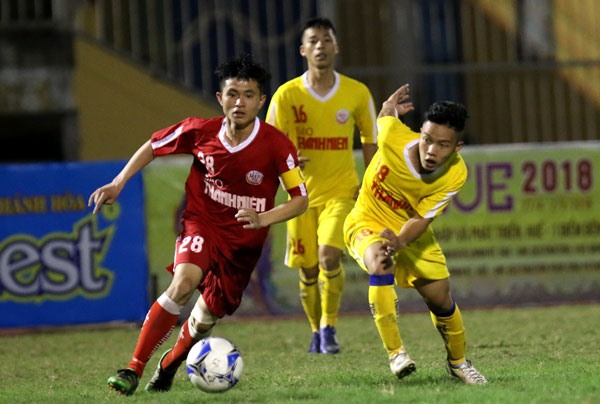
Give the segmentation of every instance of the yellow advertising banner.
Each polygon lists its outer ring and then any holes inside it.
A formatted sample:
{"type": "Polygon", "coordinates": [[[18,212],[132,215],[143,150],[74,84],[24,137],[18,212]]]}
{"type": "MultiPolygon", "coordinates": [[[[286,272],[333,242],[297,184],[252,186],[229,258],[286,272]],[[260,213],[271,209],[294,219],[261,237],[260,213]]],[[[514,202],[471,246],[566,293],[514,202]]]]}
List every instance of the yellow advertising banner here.
{"type": "Polygon", "coordinates": [[[435,231],[446,255],[455,286],[455,294],[463,295],[469,303],[486,305],[529,304],[564,301],[600,300],[600,169],[600,142],[586,143],[526,144],[489,147],[467,146],[462,152],[469,169],[469,180],[443,216],[434,222],[435,231]]]}

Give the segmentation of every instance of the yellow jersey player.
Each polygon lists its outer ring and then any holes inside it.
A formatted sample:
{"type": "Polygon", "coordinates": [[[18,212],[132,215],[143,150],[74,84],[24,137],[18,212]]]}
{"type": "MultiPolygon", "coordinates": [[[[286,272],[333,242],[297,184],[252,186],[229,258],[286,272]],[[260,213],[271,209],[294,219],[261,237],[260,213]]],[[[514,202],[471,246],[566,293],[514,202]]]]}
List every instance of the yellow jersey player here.
{"type": "Polygon", "coordinates": [[[461,313],[450,292],[449,274],[444,255],[436,239],[430,224],[445,208],[466,182],[467,168],[459,152],[463,145],[461,136],[467,117],[467,111],[463,105],[448,101],[434,103],[427,111],[419,133],[415,133],[400,121],[398,117],[415,108],[409,101],[409,85],[403,85],[384,102],[378,117],[379,149],[365,173],[356,205],[348,216],[344,225],[345,242],[352,256],[369,275],[369,303],[376,327],[388,355],[391,370],[399,379],[415,371],[416,366],[407,353],[397,323],[397,296],[394,285],[407,288],[415,288],[423,298],[430,311],[432,321],[444,340],[447,354],[447,367],[449,374],[468,384],[479,384],[488,382],[465,357],[465,336],[461,313]]]}
{"type": "Polygon", "coordinates": [[[287,134],[297,147],[309,195],[309,208],[305,214],[287,224],[286,266],[299,269],[301,303],[312,328],[312,339],[308,352],[334,354],[340,351],[335,328],[337,321],[345,275],[341,260],[345,247],[343,237],[343,223],[354,202],[359,183],[353,156],[353,143],[355,128],[359,130],[365,164],[369,163],[377,148],[375,110],[371,94],[364,84],[334,71],[334,64],[338,48],[334,26],[329,19],[317,17],[306,22],[302,30],[300,53],[306,60],[308,68],[305,73],[281,85],[274,94],[269,107],[266,120],[287,134]]]}

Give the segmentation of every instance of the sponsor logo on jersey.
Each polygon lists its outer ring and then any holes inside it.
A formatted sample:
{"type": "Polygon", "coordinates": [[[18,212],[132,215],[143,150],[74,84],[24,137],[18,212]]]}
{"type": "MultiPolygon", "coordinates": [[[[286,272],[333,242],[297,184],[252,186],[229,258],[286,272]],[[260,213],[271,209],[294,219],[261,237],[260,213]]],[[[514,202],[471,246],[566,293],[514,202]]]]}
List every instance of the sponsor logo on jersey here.
{"type": "Polygon", "coordinates": [[[298,149],[305,150],[347,150],[349,147],[349,143],[348,138],[344,137],[333,137],[329,138],[317,137],[298,137],[298,149]]]}
{"type": "Polygon", "coordinates": [[[214,201],[228,207],[239,209],[246,208],[250,208],[254,209],[259,213],[266,211],[266,198],[259,198],[251,196],[239,195],[234,194],[224,191],[205,181],[205,193],[214,201]]]}
{"type": "Polygon", "coordinates": [[[374,181],[371,187],[372,192],[374,197],[378,200],[383,202],[396,211],[398,209],[411,210],[412,208],[408,201],[401,199],[397,199],[386,190],[382,186],[378,181],[374,181]]]}
{"type": "Polygon", "coordinates": [[[357,241],[362,241],[367,237],[375,233],[372,230],[368,229],[362,229],[356,236],[357,241]]]}
{"type": "Polygon", "coordinates": [[[350,112],[344,109],[342,109],[338,111],[336,115],[336,121],[340,124],[345,124],[348,120],[350,116],[350,112]]]}
{"type": "Polygon", "coordinates": [[[223,188],[224,186],[224,184],[222,180],[218,178],[206,177],[205,176],[205,181],[213,184],[217,187],[219,188],[223,188]]]}
{"type": "Polygon", "coordinates": [[[260,185],[262,182],[264,176],[261,172],[254,170],[250,170],[246,175],[246,182],[251,185],[260,185]]]}

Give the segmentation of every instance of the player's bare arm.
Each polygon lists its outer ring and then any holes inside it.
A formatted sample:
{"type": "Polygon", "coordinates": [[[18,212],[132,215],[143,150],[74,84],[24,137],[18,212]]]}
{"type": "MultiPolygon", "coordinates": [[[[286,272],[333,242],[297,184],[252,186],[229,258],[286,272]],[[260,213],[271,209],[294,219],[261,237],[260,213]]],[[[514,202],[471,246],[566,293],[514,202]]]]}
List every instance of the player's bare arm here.
{"type": "Polygon", "coordinates": [[[390,256],[397,251],[405,247],[413,241],[420,237],[425,231],[433,219],[426,219],[416,215],[415,217],[411,218],[406,222],[397,235],[389,228],[386,228],[379,234],[383,237],[388,240],[382,244],[387,251],[390,256]]]}
{"type": "Polygon", "coordinates": [[[363,143],[362,146],[362,150],[363,158],[365,163],[365,167],[367,167],[371,161],[373,157],[376,152],[378,147],[376,143],[363,143]]]}
{"type": "Polygon", "coordinates": [[[257,229],[288,220],[305,212],[308,207],[308,196],[293,196],[287,201],[274,207],[273,209],[259,214],[253,209],[240,209],[235,216],[238,222],[245,222],[243,228],[248,229],[257,229]]]}
{"type": "Polygon", "coordinates": [[[381,111],[378,116],[379,118],[387,116],[392,116],[398,118],[415,109],[412,102],[408,102],[406,101],[409,97],[410,88],[409,84],[405,84],[397,89],[382,105],[381,111]]]}
{"type": "Polygon", "coordinates": [[[101,210],[102,205],[107,204],[111,204],[115,202],[128,180],[139,171],[153,160],[154,156],[150,141],[146,141],[130,159],[126,165],[116,177],[109,183],[95,190],[90,196],[88,200],[88,206],[94,204],[93,215],[101,210]]]}
{"type": "Polygon", "coordinates": [[[301,156],[301,152],[299,149],[298,154],[299,167],[302,169],[303,169],[308,161],[309,163],[311,159],[309,157],[301,156]]]}

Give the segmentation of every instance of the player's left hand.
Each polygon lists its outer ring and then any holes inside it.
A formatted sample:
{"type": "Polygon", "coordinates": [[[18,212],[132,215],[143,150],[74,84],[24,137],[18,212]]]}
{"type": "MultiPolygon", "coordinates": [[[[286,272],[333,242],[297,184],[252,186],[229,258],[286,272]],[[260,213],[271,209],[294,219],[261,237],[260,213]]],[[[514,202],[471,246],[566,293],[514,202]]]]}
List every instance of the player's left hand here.
{"type": "Polygon", "coordinates": [[[394,255],[399,248],[399,243],[398,238],[394,232],[390,228],[386,228],[380,232],[380,236],[385,238],[387,241],[383,242],[382,246],[386,251],[387,255],[390,256],[394,255]]]}
{"type": "Polygon", "coordinates": [[[238,222],[247,222],[243,226],[243,228],[248,229],[259,229],[264,227],[260,220],[258,213],[253,209],[239,209],[235,216],[238,222]]]}

